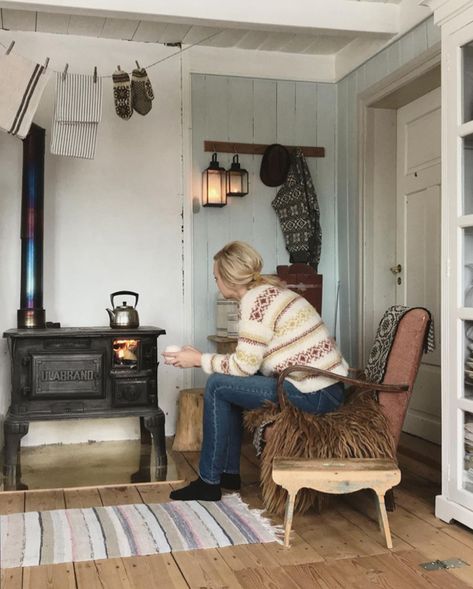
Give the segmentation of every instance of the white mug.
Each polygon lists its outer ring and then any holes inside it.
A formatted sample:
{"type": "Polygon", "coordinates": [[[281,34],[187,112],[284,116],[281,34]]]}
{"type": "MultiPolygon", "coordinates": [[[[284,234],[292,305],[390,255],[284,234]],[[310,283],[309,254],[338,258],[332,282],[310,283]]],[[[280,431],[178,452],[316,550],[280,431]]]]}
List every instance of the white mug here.
{"type": "MultiPolygon", "coordinates": [[[[168,345],[164,350],[165,354],[166,352],[170,352],[172,353],[181,351],[181,347],[180,347],[176,345],[168,345]]],[[[166,359],[165,357],[164,363],[167,365],[173,365],[174,363],[174,361],[170,359],[166,359]]]]}

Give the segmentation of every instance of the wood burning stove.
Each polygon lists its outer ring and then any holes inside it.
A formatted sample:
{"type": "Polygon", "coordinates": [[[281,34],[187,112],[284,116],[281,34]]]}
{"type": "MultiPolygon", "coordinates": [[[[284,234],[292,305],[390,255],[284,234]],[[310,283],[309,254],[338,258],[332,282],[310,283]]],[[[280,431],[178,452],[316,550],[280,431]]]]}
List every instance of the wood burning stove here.
{"type": "Polygon", "coordinates": [[[11,356],[11,403],[4,423],[5,443],[4,469],[7,488],[15,488],[20,475],[19,452],[21,438],[27,433],[31,421],[83,418],[94,418],[135,416],[140,417],[140,424],[151,433],[156,451],[156,478],[161,481],[166,475],[166,456],[164,430],[164,413],[158,406],[157,383],[157,338],[166,332],[158,327],[142,327],[113,329],[109,327],[88,328],[48,328],[43,307],[43,227],[45,130],[33,124],[23,143],[23,167],[21,229],[21,282],[20,305],[17,315],[17,328],[5,332],[11,356]]]}
{"type": "Polygon", "coordinates": [[[107,327],[85,327],[78,328],[10,329],[3,334],[7,339],[11,356],[12,376],[11,404],[4,423],[5,443],[5,465],[6,487],[15,489],[20,473],[18,458],[21,438],[27,433],[30,421],[37,421],[79,418],[94,418],[136,416],[141,418],[141,424],[151,433],[156,451],[157,479],[163,480],[166,475],[166,455],[164,429],[165,415],[158,405],[157,376],[157,338],[166,332],[158,327],[140,327],[132,329],[114,329],[107,327]]]}

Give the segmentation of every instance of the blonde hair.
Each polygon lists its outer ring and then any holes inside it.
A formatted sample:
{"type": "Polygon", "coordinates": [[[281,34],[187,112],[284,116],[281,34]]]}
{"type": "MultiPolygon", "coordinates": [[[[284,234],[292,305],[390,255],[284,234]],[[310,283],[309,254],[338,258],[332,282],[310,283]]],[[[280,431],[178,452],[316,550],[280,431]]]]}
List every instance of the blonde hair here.
{"type": "Polygon", "coordinates": [[[244,242],[238,241],[234,241],[224,246],[219,252],[214,255],[214,260],[220,276],[226,285],[230,286],[237,285],[243,285],[250,289],[263,284],[270,284],[276,286],[282,286],[282,282],[276,276],[264,275],[260,274],[264,263],[261,256],[252,246],[244,242]]]}

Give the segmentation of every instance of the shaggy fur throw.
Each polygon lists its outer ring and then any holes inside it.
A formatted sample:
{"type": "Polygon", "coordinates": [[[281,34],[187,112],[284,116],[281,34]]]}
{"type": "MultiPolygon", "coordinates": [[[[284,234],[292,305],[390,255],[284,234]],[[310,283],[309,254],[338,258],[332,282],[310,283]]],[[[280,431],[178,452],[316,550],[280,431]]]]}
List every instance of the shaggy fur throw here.
{"type": "MultiPolygon", "coordinates": [[[[322,415],[315,415],[303,412],[289,405],[281,411],[276,404],[268,404],[255,410],[245,412],[244,420],[245,426],[250,432],[254,431],[263,420],[273,419],[266,437],[267,441],[261,456],[261,472],[260,476],[263,501],[266,509],[273,513],[284,513],[287,492],[283,488],[276,485],[272,479],[272,465],[274,457],[337,458],[388,458],[395,459],[394,445],[387,421],[371,391],[352,391],[347,394],[345,404],[337,411],[322,415]]],[[[301,489],[296,498],[294,511],[302,513],[315,506],[319,511],[328,500],[328,496],[309,489],[301,489]]]]}

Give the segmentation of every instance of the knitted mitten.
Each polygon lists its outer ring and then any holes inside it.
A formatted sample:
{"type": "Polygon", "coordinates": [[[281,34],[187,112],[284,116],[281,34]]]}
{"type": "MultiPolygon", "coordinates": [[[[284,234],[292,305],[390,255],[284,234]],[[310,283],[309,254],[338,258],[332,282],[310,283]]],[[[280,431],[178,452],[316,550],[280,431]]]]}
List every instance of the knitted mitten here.
{"type": "Polygon", "coordinates": [[[132,101],[132,106],[139,114],[144,115],[150,111],[152,107],[152,100],[154,99],[154,95],[151,83],[144,68],[134,69],[132,73],[131,87],[132,101]]]}
{"type": "Polygon", "coordinates": [[[118,69],[112,76],[113,82],[113,90],[116,114],[121,118],[127,120],[132,116],[133,112],[131,97],[131,86],[129,74],[118,69]]]}

